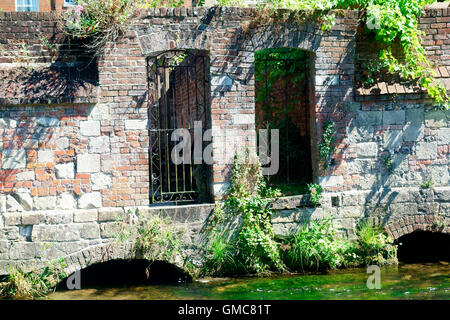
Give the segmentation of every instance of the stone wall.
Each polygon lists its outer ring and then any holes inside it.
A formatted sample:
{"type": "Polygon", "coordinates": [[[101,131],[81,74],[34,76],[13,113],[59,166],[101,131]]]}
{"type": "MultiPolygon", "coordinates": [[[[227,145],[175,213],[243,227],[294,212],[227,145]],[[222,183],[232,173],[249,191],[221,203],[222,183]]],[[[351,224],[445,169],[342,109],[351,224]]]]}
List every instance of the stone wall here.
{"type": "Polygon", "coordinates": [[[172,227],[176,228],[180,236],[180,253],[173,263],[182,269],[188,261],[198,265],[201,258],[202,248],[204,244],[202,230],[206,221],[214,206],[210,205],[189,205],[181,207],[168,206],[159,208],[141,207],[109,208],[78,210],[47,210],[9,214],[4,214],[0,228],[0,275],[8,274],[10,267],[22,265],[26,268],[44,266],[50,261],[65,258],[67,265],[67,272],[71,273],[96,263],[104,262],[115,259],[132,259],[137,258],[133,243],[126,240],[120,241],[118,237],[123,221],[127,221],[128,217],[137,213],[143,219],[156,215],[170,219],[172,227]],[[42,251],[46,244],[49,249],[42,251]]]}
{"type": "MultiPolygon", "coordinates": [[[[312,72],[314,99],[311,104],[311,141],[314,180],[321,183],[326,191],[322,208],[279,206],[280,214],[275,220],[280,233],[290,228],[289,223],[297,221],[298,212],[305,217],[333,214],[342,231],[352,238],[357,220],[365,216],[390,217],[390,231],[394,236],[421,226],[427,229],[438,215],[448,216],[449,142],[449,111],[435,111],[423,94],[382,92],[375,96],[365,94],[355,84],[356,35],[359,11],[346,11],[329,33],[320,30],[320,26],[312,24],[259,25],[247,30],[248,23],[254,18],[255,10],[247,8],[164,8],[138,12],[138,18],[123,37],[106,48],[103,56],[93,63],[95,68],[81,79],[73,72],[88,65],[90,59],[80,48],[60,35],[54,15],[41,13],[0,13],[0,131],[2,136],[0,169],[0,261],[5,269],[12,262],[37,258],[44,242],[56,241],[53,257],[77,255],[78,266],[87,266],[87,262],[80,262],[85,253],[107,245],[112,239],[102,234],[106,222],[98,220],[101,211],[127,207],[144,207],[154,214],[162,208],[149,208],[149,108],[153,107],[154,97],[150,94],[146,58],[171,49],[194,49],[207,51],[210,63],[210,103],[213,133],[214,193],[218,199],[226,187],[234,151],[246,147],[255,148],[254,51],[273,47],[293,47],[313,52],[312,72]],[[325,172],[319,167],[317,144],[320,140],[323,124],[329,117],[336,122],[336,149],[330,169],[325,172]],[[431,178],[434,182],[434,190],[419,190],[421,183],[431,178]],[[389,153],[394,163],[392,173],[386,170],[383,163],[389,153]],[[56,52],[44,43],[43,36],[55,44],[56,52]],[[227,154],[226,145],[231,139],[237,143],[227,154]],[[85,214],[91,218],[81,218],[85,214]]],[[[447,48],[450,35],[448,25],[449,9],[425,11],[422,26],[432,40],[427,46],[437,62],[448,66],[447,48]]],[[[198,236],[197,227],[186,225],[193,236],[198,236]]],[[[206,213],[195,221],[200,225],[206,220],[206,213]]],[[[103,261],[102,249],[93,261],[103,261]]]]}

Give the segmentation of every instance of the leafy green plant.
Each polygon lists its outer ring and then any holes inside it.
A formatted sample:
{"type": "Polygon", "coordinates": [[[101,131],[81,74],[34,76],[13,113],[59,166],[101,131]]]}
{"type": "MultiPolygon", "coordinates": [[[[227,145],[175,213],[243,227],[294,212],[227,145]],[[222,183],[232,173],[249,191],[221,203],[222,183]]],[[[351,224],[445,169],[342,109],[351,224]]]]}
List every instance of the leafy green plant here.
{"type": "Polygon", "coordinates": [[[319,154],[320,158],[323,162],[323,166],[325,170],[328,168],[331,158],[331,157],[335,150],[334,143],[336,139],[335,134],[335,126],[334,122],[330,119],[325,121],[322,134],[321,140],[318,145],[319,147],[319,154]]]}
{"type": "Polygon", "coordinates": [[[368,265],[372,264],[376,264],[397,263],[397,248],[393,240],[387,235],[382,226],[375,225],[375,226],[366,221],[362,221],[357,227],[357,239],[355,243],[354,252],[358,259],[358,264],[368,265]]]}
{"type": "Polygon", "coordinates": [[[179,252],[180,240],[177,231],[172,227],[169,219],[158,216],[152,216],[150,219],[144,220],[141,224],[137,226],[137,231],[138,235],[136,239],[135,247],[137,252],[144,258],[150,261],[162,260],[163,261],[173,261],[179,252]]]}
{"type": "Polygon", "coordinates": [[[363,265],[397,263],[397,248],[392,239],[388,237],[381,226],[375,226],[371,225],[366,221],[359,223],[357,230],[357,239],[353,242],[337,236],[336,230],[332,223],[332,217],[329,218],[310,222],[300,227],[299,230],[283,240],[281,255],[284,262],[290,270],[303,272],[310,271],[319,271],[343,267],[354,267],[363,265]]]}
{"type": "Polygon", "coordinates": [[[10,268],[9,274],[6,282],[0,289],[0,295],[10,298],[19,299],[29,299],[42,298],[53,292],[58,283],[67,277],[67,275],[64,271],[66,264],[64,259],[59,259],[56,261],[50,261],[48,265],[42,269],[37,269],[33,268],[29,271],[26,271],[22,268],[18,267],[14,268],[10,268]]]}
{"type": "Polygon", "coordinates": [[[74,38],[81,39],[90,39],[86,44],[87,48],[96,54],[100,53],[107,43],[114,42],[125,31],[127,26],[131,23],[137,9],[153,8],[161,5],[173,7],[180,7],[184,2],[184,0],[74,0],[75,6],[69,8],[63,15],[63,24],[67,33],[74,38]]]}
{"type": "Polygon", "coordinates": [[[413,1],[397,0],[296,0],[289,1],[280,0],[259,1],[261,12],[256,18],[255,23],[267,23],[271,24],[291,20],[300,22],[309,19],[313,19],[322,23],[322,30],[329,31],[334,23],[334,17],[342,9],[357,9],[365,11],[363,19],[367,30],[375,34],[375,39],[383,45],[377,61],[372,62],[367,81],[374,81],[374,74],[384,70],[393,75],[398,75],[406,81],[416,81],[440,107],[449,109],[449,97],[443,84],[436,79],[436,75],[423,47],[421,40],[424,34],[419,28],[418,19],[424,6],[436,2],[436,0],[417,0],[413,1]],[[393,45],[399,41],[402,51],[402,58],[396,57],[393,52],[393,45]],[[291,9],[295,11],[286,14],[278,12],[274,9],[291,9]]]}
{"type": "Polygon", "coordinates": [[[383,158],[383,164],[384,166],[388,172],[393,172],[394,168],[394,163],[392,157],[389,155],[387,155],[387,156],[383,158]]]}
{"type": "Polygon", "coordinates": [[[263,178],[259,162],[255,156],[250,156],[248,149],[243,157],[235,156],[232,173],[231,184],[223,203],[217,207],[214,213],[210,241],[207,248],[205,268],[206,273],[217,275],[230,274],[262,274],[272,271],[284,271],[284,266],[279,255],[278,247],[274,240],[271,219],[272,212],[269,208],[270,201],[275,197],[279,196],[279,192],[267,187],[263,178]],[[232,230],[237,224],[237,231],[232,230]],[[235,220],[230,227],[229,222],[235,220]]]}
{"type": "Polygon", "coordinates": [[[320,184],[311,183],[307,184],[307,185],[311,198],[311,202],[316,206],[318,206],[322,197],[322,193],[323,189],[320,185],[320,184]]]}
{"type": "Polygon", "coordinates": [[[431,228],[435,230],[443,230],[447,225],[447,223],[444,216],[442,214],[438,214],[435,218],[434,222],[432,223],[431,228]]]}
{"type": "Polygon", "coordinates": [[[334,229],[331,218],[319,220],[314,220],[300,227],[298,231],[293,234],[283,241],[281,253],[282,259],[288,268],[293,271],[299,271],[303,272],[310,271],[322,271],[328,269],[332,269],[348,265],[349,257],[351,251],[352,243],[348,241],[337,237],[335,227],[334,229]]]}
{"type": "Polygon", "coordinates": [[[116,222],[119,230],[116,238],[117,242],[132,241],[136,244],[134,247],[136,254],[151,262],[158,260],[173,262],[179,253],[179,248],[180,244],[179,233],[172,225],[171,220],[160,215],[153,215],[149,217],[142,217],[138,209],[137,211],[128,210],[126,217],[119,217],[116,222]]]}
{"type": "Polygon", "coordinates": [[[422,183],[421,186],[422,189],[428,189],[433,188],[434,183],[431,177],[430,179],[422,183]]]}

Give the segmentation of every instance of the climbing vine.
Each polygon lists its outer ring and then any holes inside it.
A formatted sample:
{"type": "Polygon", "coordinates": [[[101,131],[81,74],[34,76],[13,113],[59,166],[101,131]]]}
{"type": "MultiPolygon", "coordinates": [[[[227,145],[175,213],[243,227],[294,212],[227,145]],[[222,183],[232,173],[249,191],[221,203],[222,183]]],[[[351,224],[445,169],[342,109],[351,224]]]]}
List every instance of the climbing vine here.
{"type": "Polygon", "coordinates": [[[335,150],[334,143],[336,139],[335,134],[335,125],[332,120],[328,119],[329,120],[325,121],[321,141],[318,145],[319,145],[319,152],[320,158],[323,162],[323,167],[326,171],[329,165],[331,157],[335,150]]]}
{"type": "Polygon", "coordinates": [[[383,46],[379,53],[377,60],[369,64],[368,77],[365,82],[374,83],[374,75],[384,70],[390,74],[400,76],[403,81],[416,81],[441,108],[449,109],[449,97],[443,84],[436,79],[436,75],[431,64],[426,55],[426,51],[421,42],[424,33],[419,29],[418,19],[424,6],[436,2],[436,0],[301,0],[269,0],[260,3],[260,9],[266,14],[260,14],[257,19],[259,24],[264,18],[272,23],[278,21],[285,21],[289,19],[301,20],[314,18],[322,23],[322,30],[329,30],[334,23],[335,16],[341,9],[358,9],[365,12],[363,19],[367,30],[374,33],[376,38],[383,46]],[[395,56],[392,48],[396,42],[400,43],[402,50],[402,58],[395,56]],[[299,13],[279,13],[275,9],[292,9],[299,13]]]}

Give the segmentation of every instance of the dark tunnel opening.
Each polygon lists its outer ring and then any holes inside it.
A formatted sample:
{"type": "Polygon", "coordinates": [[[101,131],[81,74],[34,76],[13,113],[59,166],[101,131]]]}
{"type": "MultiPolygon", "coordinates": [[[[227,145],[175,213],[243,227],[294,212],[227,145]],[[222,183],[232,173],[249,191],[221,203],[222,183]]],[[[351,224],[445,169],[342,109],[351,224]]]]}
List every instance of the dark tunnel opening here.
{"type": "Polygon", "coordinates": [[[409,234],[404,235],[397,240],[398,248],[398,261],[405,263],[421,263],[445,261],[450,262],[450,234],[446,234],[438,232],[424,231],[416,231],[409,234]]]}
{"type": "MultiPolygon", "coordinates": [[[[80,282],[81,288],[112,287],[118,287],[138,285],[167,284],[173,284],[189,282],[193,279],[190,276],[177,267],[169,263],[160,261],[151,262],[141,259],[136,260],[116,260],[95,264],[81,270],[80,275],[80,282]]],[[[59,290],[63,290],[67,289],[67,279],[61,282],[57,288],[59,290]]]]}

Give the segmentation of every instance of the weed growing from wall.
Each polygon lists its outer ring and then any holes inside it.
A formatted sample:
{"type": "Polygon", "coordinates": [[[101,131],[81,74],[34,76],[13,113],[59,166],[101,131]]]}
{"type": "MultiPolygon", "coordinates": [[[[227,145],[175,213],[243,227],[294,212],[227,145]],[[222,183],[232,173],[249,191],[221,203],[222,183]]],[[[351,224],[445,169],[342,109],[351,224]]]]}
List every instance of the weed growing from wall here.
{"type": "Polygon", "coordinates": [[[359,9],[365,13],[362,19],[367,31],[374,34],[376,41],[380,42],[383,46],[379,53],[378,59],[369,65],[367,83],[373,83],[375,76],[383,70],[393,75],[397,75],[406,81],[416,81],[442,109],[449,109],[449,97],[443,84],[436,79],[436,75],[431,64],[426,55],[426,51],[421,42],[424,33],[419,30],[418,19],[424,6],[436,2],[436,0],[419,0],[415,1],[393,0],[295,0],[291,1],[281,0],[270,0],[268,1],[259,1],[259,12],[251,23],[243,25],[244,31],[263,24],[267,25],[285,23],[303,23],[307,21],[314,21],[320,23],[323,31],[330,30],[335,20],[335,16],[341,13],[342,9],[359,9]],[[402,50],[402,58],[396,57],[393,52],[394,42],[400,42],[402,50]],[[275,9],[290,9],[293,11],[279,11],[275,9]]]}
{"type": "Polygon", "coordinates": [[[319,154],[320,158],[323,163],[324,170],[328,169],[332,156],[335,150],[334,143],[336,139],[335,134],[335,125],[332,120],[328,119],[324,123],[322,135],[321,140],[318,145],[319,147],[319,154]]]}
{"type": "MultiPolygon", "coordinates": [[[[43,298],[52,293],[60,282],[67,277],[67,275],[64,270],[67,267],[65,260],[66,259],[50,260],[44,268],[37,268],[33,266],[27,270],[21,267],[10,268],[8,277],[5,283],[0,283],[0,296],[17,299],[30,299],[43,298]]],[[[45,252],[52,244],[45,244],[41,252],[45,252]]],[[[37,259],[40,260],[41,256],[37,259]]]]}
{"type": "Polygon", "coordinates": [[[279,255],[278,245],[274,240],[271,218],[272,212],[269,208],[270,200],[280,195],[278,190],[273,190],[267,187],[263,178],[259,161],[247,151],[242,157],[235,156],[232,173],[231,184],[224,202],[216,207],[212,220],[212,228],[206,254],[205,273],[216,275],[254,274],[264,274],[271,271],[283,271],[285,267],[279,255]]]}
{"type": "Polygon", "coordinates": [[[318,206],[322,197],[322,193],[323,189],[320,185],[320,184],[309,183],[307,185],[311,199],[311,202],[315,205],[313,206],[318,206]]]}

